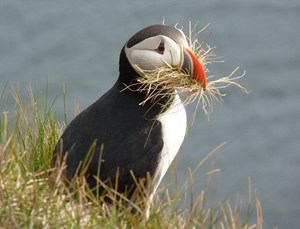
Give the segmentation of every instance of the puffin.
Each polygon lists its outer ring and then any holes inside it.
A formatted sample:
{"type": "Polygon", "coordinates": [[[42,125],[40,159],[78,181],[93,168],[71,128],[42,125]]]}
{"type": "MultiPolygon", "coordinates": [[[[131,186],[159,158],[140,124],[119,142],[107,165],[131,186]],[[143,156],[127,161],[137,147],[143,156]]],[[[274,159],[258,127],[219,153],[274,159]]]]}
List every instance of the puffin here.
{"type": "Polygon", "coordinates": [[[95,193],[105,194],[107,186],[129,199],[133,199],[141,185],[148,191],[151,201],[161,181],[179,150],[185,137],[187,126],[187,118],[185,108],[176,89],[166,95],[158,96],[144,103],[146,92],[128,89],[128,85],[138,86],[139,79],[144,76],[137,70],[136,66],[144,70],[150,70],[167,65],[178,68],[179,71],[187,72],[188,76],[198,81],[205,90],[206,84],[206,77],[203,65],[193,53],[182,30],[167,25],[157,24],[145,28],[134,34],[125,44],[120,52],[119,63],[119,76],[113,87],[91,105],[76,116],[69,124],[58,141],[52,157],[52,165],[56,166],[64,160],[65,166],[65,177],[69,182],[80,174],[84,176],[89,188],[95,193]]]}

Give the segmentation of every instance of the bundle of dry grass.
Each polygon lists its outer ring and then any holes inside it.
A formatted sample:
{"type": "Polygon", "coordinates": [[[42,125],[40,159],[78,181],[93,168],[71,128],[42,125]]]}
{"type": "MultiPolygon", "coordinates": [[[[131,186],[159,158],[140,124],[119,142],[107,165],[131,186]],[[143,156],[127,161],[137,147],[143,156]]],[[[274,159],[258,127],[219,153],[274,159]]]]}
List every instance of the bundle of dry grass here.
{"type": "MultiPolygon", "coordinates": [[[[199,105],[202,104],[202,108],[207,115],[213,111],[213,102],[222,100],[222,98],[227,95],[221,90],[231,85],[237,86],[238,88],[247,93],[247,90],[236,81],[245,75],[245,70],[241,75],[235,76],[235,74],[239,68],[237,67],[230,75],[216,79],[212,76],[208,77],[206,89],[204,89],[198,81],[194,79],[192,79],[188,73],[182,71],[178,68],[173,67],[166,63],[165,66],[156,68],[150,71],[141,69],[137,66],[135,66],[136,71],[143,76],[138,79],[138,83],[125,86],[130,89],[135,88],[134,90],[146,93],[145,100],[140,105],[145,104],[148,100],[153,101],[158,97],[168,96],[173,94],[174,90],[186,92],[183,98],[183,104],[186,105],[196,101],[197,103],[195,111],[196,111],[199,105]]],[[[197,37],[207,26],[195,33],[197,25],[192,27],[190,22],[189,27],[189,37],[187,37],[190,48],[196,57],[197,57],[204,68],[206,73],[208,73],[207,65],[211,63],[222,62],[214,53],[214,47],[211,47],[203,42],[198,41],[197,37]]]]}

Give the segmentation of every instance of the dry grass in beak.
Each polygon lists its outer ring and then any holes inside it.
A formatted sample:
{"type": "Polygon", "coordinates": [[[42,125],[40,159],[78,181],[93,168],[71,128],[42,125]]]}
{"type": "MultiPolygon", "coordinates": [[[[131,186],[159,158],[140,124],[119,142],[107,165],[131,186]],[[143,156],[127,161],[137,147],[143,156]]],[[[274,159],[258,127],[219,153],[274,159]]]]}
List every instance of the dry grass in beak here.
{"type": "MultiPolygon", "coordinates": [[[[133,85],[136,91],[142,92],[146,94],[145,100],[139,104],[143,105],[148,101],[155,101],[157,98],[171,96],[174,94],[174,90],[182,91],[186,92],[182,99],[183,104],[186,105],[196,101],[197,103],[194,115],[194,117],[200,104],[206,115],[209,115],[213,110],[213,103],[216,101],[220,101],[226,94],[220,91],[231,85],[238,87],[247,94],[247,90],[236,81],[245,75],[245,70],[241,75],[235,76],[235,74],[239,68],[237,67],[230,75],[214,80],[212,76],[207,78],[208,82],[205,91],[199,82],[194,79],[192,79],[190,75],[183,72],[180,69],[173,67],[166,63],[165,66],[157,68],[151,71],[142,69],[135,65],[135,69],[142,77],[138,78],[138,83],[125,86],[132,91],[133,85]]],[[[196,37],[199,33],[203,31],[207,26],[195,33],[196,26],[192,27],[190,23],[189,30],[189,35],[188,40],[190,48],[202,64],[204,67],[206,73],[208,73],[207,65],[211,63],[222,62],[217,58],[213,52],[214,49],[208,45],[204,45],[204,42],[199,43],[196,37]]]]}

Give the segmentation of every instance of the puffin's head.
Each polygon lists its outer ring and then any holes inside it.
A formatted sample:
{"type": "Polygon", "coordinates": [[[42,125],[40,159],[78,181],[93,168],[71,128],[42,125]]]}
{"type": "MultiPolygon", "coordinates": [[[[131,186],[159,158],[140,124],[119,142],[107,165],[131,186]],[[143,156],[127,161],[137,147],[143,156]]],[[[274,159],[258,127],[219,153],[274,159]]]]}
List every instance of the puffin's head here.
{"type": "Polygon", "coordinates": [[[187,73],[201,84],[204,89],[206,88],[206,75],[203,66],[190,49],[185,36],[181,30],[165,25],[153,25],[143,29],[132,36],[125,45],[120,56],[120,76],[124,82],[128,82],[137,76],[134,66],[137,66],[144,70],[154,70],[154,68],[165,66],[167,64],[173,67],[175,67],[187,73]]]}

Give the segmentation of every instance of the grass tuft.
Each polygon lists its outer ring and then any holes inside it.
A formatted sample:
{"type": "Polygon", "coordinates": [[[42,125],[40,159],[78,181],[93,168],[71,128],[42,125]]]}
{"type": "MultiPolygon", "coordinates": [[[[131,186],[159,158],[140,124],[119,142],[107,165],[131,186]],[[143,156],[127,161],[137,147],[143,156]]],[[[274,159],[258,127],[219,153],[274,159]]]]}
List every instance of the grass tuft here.
{"type": "MultiPolygon", "coordinates": [[[[215,203],[210,185],[199,191],[193,193],[190,188],[198,177],[196,172],[209,156],[219,149],[222,145],[201,161],[195,170],[190,172],[190,177],[182,187],[173,189],[168,186],[162,187],[159,194],[155,195],[148,219],[143,211],[131,211],[136,208],[136,204],[125,204],[121,202],[113,203],[109,208],[109,217],[107,207],[100,204],[99,199],[92,195],[85,182],[84,177],[80,177],[67,187],[62,178],[64,169],[64,164],[56,169],[53,176],[49,177],[51,170],[50,165],[52,153],[64,126],[57,121],[55,112],[52,108],[53,102],[48,105],[49,98],[45,99],[38,93],[29,88],[30,103],[25,105],[17,90],[11,89],[15,104],[12,110],[3,109],[0,116],[0,228],[141,228],[262,228],[263,220],[260,202],[256,195],[252,193],[252,189],[249,184],[249,200],[244,205],[239,198],[233,204],[228,199],[220,203],[215,203]],[[180,199],[184,202],[184,206],[179,205],[180,199]],[[187,195],[188,191],[192,195],[187,195]]],[[[203,176],[209,178],[213,173],[219,170],[213,169],[203,176]]]]}

